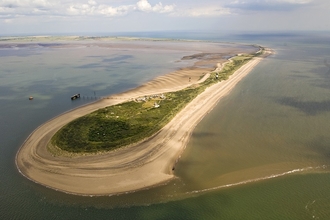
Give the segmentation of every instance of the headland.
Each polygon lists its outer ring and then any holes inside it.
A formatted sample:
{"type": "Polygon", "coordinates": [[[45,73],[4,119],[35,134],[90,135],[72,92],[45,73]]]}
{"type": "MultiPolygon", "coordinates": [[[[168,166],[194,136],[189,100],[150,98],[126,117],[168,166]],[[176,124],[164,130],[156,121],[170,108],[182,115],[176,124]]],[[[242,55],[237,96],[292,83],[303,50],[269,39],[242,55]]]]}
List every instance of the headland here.
{"type": "MultiPolygon", "coordinates": [[[[144,189],[170,180],[175,177],[173,171],[176,163],[188,142],[192,131],[201,119],[226,95],[233,89],[235,85],[255,67],[270,51],[266,50],[264,55],[255,57],[236,71],[229,79],[215,84],[209,87],[192,101],[156,134],[140,142],[108,152],[102,152],[90,154],[74,154],[58,155],[50,153],[47,147],[50,140],[58,130],[71,121],[75,119],[107,106],[115,105],[140,96],[177,91],[192,85],[200,83],[207,78],[208,74],[199,78],[193,76],[194,80],[182,80],[183,77],[202,75],[203,70],[196,68],[186,68],[157,78],[141,86],[123,93],[111,96],[88,105],[72,110],[52,119],[40,126],[29,136],[21,147],[16,157],[16,164],[20,172],[29,179],[44,186],[67,193],[79,195],[104,195],[117,194],[144,189]]],[[[217,58],[205,59],[210,56],[193,55],[203,57],[197,62],[215,62],[217,58]]],[[[214,63],[220,70],[226,61],[218,58],[218,62],[214,63]]]]}

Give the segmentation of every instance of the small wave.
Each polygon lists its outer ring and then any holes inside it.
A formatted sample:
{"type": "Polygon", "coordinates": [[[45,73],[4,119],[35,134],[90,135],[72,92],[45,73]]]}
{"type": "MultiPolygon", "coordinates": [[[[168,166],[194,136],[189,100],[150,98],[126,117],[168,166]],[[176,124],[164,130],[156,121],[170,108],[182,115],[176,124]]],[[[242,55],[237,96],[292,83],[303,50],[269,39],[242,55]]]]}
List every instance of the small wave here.
{"type": "Polygon", "coordinates": [[[214,187],[209,188],[200,190],[195,190],[193,191],[185,193],[187,194],[194,194],[207,192],[216,190],[220,189],[225,188],[236,186],[247,184],[255,182],[260,182],[258,181],[266,180],[292,174],[296,173],[309,171],[314,170],[325,169],[329,166],[325,165],[321,165],[323,166],[313,167],[309,167],[291,170],[283,173],[278,174],[274,174],[267,176],[248,180],[235,183],[228,184],[214,187]]]}
{"type": "Polygon", "coordinates": [[[324,219],[329,219],[330,213],[330,198],[319,198],[312,201],[309,201],[305,207],[305,208],[314,220],[315,219],[319,220],[324,219]]]}

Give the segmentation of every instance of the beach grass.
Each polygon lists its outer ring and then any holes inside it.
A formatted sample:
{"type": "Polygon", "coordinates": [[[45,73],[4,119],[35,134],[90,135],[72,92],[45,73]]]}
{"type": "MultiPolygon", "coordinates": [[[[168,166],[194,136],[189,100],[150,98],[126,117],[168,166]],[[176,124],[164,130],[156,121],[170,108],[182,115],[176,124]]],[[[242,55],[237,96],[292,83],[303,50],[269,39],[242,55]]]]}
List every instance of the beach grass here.
{"type": "Polygon", "coordinates": [[[181,110],[191,101],[208,87],[223,80],[225,80],[238,69],[254,57],[259,55],[259,52],[254,54],[247,54],[235,56],[219,71],[213,71],[205,81],[191,86],[182,90],[167,93],[163,96],[160,94],[154,96],[142,97],[138,99],[100,109],[87,115],[74,120],[63,127],[51,138],[50,145],[67,152],[78,153],[92,153],[102,151],[109,151],[138,142],[151,136],[159,131],[181,110]]]}

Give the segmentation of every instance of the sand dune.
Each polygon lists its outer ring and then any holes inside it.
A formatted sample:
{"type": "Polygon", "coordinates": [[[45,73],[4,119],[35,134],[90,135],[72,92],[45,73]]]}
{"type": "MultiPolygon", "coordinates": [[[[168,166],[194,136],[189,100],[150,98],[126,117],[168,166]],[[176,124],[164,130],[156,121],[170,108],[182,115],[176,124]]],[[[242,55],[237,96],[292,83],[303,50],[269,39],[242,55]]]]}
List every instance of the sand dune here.
{"type": "MultiPolygon", "coordinates": [[[[74,119],[106,106],[117,104],[126,100],[144,95],[162,93],[181,89],[202,80],[200,76],[209,72],[211,68],[190,68],[182,69],[170,74],[160,77],[137,88],[67,112],[43,124],[32,133],[21,147],[16,157],[16,163],[20,172],[32,181],[57,190],[78,195],[106,195],[133,191],[152,186],[168,181],[174,177],[172,169],[184,149],[195,126],[216,104],[222,97],[229,93],[234,86],[258,64],[262,58],[255,58],[235,72],[229,80],[223,81],[208,88],[188,105],[169,123],[157,134],[141,143],[125,147],[118,150],[100,154],[71,157],[65,156],[54,156],[48,152],[46,146],[52,136],[63,126],[74,119]]],[[[213,58],[208,62],[214,62],[213,58]]]]}

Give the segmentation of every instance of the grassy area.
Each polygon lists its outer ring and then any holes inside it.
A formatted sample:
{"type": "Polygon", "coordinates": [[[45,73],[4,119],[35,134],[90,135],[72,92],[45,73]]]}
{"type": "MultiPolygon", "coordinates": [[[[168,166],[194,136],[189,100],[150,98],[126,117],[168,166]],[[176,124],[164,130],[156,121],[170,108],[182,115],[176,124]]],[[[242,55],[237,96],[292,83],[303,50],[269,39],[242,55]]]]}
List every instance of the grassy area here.
{"type": "Polygon", "coordinates": [[[213,72],[209,78],[202,83],[187,88],[176,92],[165,93],[166,98],[158,97],[149,98],[145,101],[136,102],[132,101],[104,108],[87,115],[79,118],[69,123],[59,130],[51,139],[51,145],[56,146],[62,150],[69,152],[79,153],[90,152],[107,151],[111,150],[140,141],[156,133],[163,127],[182,109],[199,94],[201,93],[209,86],[220,81],[225,80],[240,67],[256,55],[242,55],[232,58],[219,73],[213,72]],[[155,103],[159,104],[159,107],[155,108],[155,103]]]}

